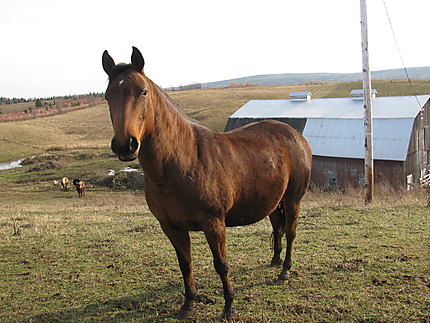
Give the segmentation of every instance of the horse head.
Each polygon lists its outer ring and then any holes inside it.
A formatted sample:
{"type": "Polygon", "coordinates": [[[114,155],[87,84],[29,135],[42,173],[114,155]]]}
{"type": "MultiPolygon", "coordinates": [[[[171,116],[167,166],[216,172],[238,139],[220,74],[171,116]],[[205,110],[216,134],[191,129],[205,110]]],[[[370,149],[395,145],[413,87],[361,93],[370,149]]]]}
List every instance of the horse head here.
{"type": "Polygon", "coordinates": [[[151,110],[151,95],[153,88],[153,84],[143,73],[144,61],[142,54],[137,48],[133,47],[131,59],[131,64],[116,64],[107,51],[104,51],[102,59],[103,68],[109,77],[109,83],[105,95],[108,102],[112,124],[114,129],[114,136],[111,143],[111,147],[113,151],[121,161],[130,161],[135,159],[138,155],[142,139],[152,130],[153,124],[153,114],[151,110]]]}

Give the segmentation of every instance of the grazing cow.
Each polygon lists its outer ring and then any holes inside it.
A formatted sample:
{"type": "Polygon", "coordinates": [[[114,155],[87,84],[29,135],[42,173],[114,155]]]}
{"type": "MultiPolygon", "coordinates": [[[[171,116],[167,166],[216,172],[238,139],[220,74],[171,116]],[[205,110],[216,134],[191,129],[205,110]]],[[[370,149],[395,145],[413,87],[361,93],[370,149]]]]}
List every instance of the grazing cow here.
{"type": "Polygon", "coordinates": [[[73,185],[76,187],[76,191],[77,191],[79,197],[83,197],[81,196],[85,195],[85,188],[86,186],[84,181],[75,178],[73,181],[73,185]]]}
{"type": "Polygon", "coordinates": [[[62,177],[61,182],[62,187],[64,191],[67,191],[68,190],[69,180],[67,177],[62,177]]]}

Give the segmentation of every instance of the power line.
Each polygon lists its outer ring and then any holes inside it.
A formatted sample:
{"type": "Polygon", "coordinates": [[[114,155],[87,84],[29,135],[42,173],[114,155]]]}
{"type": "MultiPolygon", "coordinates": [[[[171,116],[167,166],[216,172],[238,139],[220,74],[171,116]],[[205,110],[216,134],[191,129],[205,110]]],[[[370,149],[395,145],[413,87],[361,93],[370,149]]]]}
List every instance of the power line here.
{"type": "Polygon", "coordinates": [[[411,81],[411,79],[408,72],[406,67],[404,61],[399,45],[397,39],[392,22],[390,18],[385,0],[382,0],[383,2],[386,14],[391,30],[394,41],[395,42],[399,57],[400,57],[408,82],[413,92],[413,94],[417,102],[421,109],[421,104],[418,99],[416,92],[411,81]]]}

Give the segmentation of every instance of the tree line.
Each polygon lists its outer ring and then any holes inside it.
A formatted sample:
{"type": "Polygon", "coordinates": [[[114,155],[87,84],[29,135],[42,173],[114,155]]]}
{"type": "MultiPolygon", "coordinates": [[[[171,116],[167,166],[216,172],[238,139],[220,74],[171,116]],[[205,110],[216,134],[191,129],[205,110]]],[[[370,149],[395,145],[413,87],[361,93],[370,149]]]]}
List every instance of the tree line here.
{"type": "Polygon", "coordinates": [[[86,94],[59,96],[44,98],[34,98],[30,99],[20,98],[14,98],[0,97],[0,105],[12,104],[29,102],[53,100],[59,99],[68,100],[75,100],[90,97],[104,97],[104,93],[91,92],[87,94],[86,94]]]}
{"type": "Polygon", "coordinates": [[[12,98],[0,97],[0,105],[11,104],[20,103],[29,102],[30,100],[22,98],[12,98]]]}

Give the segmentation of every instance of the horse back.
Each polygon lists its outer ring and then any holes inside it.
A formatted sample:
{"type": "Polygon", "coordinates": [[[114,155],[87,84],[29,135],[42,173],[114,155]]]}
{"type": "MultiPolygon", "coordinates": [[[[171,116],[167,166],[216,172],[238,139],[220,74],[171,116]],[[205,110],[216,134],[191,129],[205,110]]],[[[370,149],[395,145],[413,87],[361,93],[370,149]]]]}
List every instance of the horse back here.
{"type": "Polygon", "coordinates": [[[256,158],[260,157],[260,152],[271,155],[275,158],[278,158],[279,163],[289,168],[291,173],[295,173],[301,169],[308,169],[310,172],[312,155],[311,149],[307,141],[301,134],[288,124],[273,120],[263,120],[265,121],[256,122],[249,124],[227,133],[225,135],[233,146],[237,149],[245,150],[256,154],[256,158]]]}

